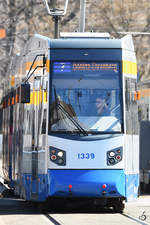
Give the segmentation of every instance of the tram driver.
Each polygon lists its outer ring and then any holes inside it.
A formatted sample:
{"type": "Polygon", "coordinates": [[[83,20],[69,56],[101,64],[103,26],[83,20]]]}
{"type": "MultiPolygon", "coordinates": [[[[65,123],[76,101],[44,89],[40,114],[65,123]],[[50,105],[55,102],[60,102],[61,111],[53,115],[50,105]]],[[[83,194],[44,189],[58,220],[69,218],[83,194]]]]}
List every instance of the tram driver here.
{"type": "Polygon", "coordinates": [[[110,115],[110,111],[109,106],[106,100],[106,97],[102,95],[98,97],[97,97],[95,101],[96,112],[97,116],[106,116],[110,115]]]}

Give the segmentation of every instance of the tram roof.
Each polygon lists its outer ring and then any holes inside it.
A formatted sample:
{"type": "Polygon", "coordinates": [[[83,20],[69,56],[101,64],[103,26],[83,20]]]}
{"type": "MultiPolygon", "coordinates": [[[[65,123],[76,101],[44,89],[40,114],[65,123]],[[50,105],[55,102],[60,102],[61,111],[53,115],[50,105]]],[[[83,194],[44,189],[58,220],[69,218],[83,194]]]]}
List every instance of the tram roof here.
{"type": "Polygon", "coordinates": [[[133,40],[131,35],[127,35],[120,39],[116,39],[110,38],[110,37],[109,33],[101,33],[79,32],[75,33],[60,33],[61,37],[62,38],[56,39],[52,39],[50,43],[50,48],[74,48],[89,48],[94,49],[92,48],[98,49],[96,48],[105,49],[124,49],[132,51],[134,51],[134,49],[133,40]]]}
{"type": "Polygon", "coordinates": [[[110,39],[90,38],[92,39],[82,38],[69,38],[65,39],[61,38],[59,39],[51,39],[50,44],[50,48],[60,49],[65,48],[71,48],[76,49],[83,48],[87,48],[91,49],[96,48],[121,48],[121,42],[120,40],[110,39]]]}
{"type": "Polygon", "coordinates": [[[98,37],[98,35],[96,35],[92,37],[86,37],[85,35],[82,37],[76,35],[75,37],[61,37],[57,39],[53,39],[40,35],[36,34],[31,38],[32,40],[32,42],[29,41],[29,46],[26,48],[31,49],[36,48],[39,46],[39,42],[41,42],[40,46],[45,48],[56,49],[85,49],[83,48],[92,49],[125,49],[130,51],[134,51],[134,47],[132,37],[131,35],[127,35],[124,37],[120,39],[117,39],[109,38],[108,34],[102,37],[98,37]]]}

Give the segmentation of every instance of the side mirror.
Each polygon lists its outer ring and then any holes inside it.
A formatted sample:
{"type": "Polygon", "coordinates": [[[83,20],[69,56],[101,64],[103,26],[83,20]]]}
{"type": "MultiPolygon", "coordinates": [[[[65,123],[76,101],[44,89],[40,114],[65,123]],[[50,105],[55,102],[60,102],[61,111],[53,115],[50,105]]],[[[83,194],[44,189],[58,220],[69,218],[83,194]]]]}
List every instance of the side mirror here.
{"type": "Polygon", "coordinates": [[[20,87],[20,103],[30,103],[30,84],[28,83],[22,83],[20,87]]]}

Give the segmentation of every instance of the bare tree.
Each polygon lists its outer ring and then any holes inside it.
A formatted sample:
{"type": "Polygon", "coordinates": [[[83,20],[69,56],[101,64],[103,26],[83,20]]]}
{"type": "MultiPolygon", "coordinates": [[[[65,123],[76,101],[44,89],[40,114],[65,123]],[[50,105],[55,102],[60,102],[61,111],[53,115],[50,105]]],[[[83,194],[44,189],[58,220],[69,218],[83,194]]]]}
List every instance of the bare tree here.
{"type": "MultiPolygon", "coordinates": [[[[93,0],[88,0],[88,8],[90,9],[87,13],[87,30],[93,30],[99,32],[108,32],[116,37],[122,37],[121,32],[150,32],[150,5],[148,1],[144,0],[104,0],[98,1],[100,0],[91,1],[93,0]]],[[[150,79],[150,66],[149,61],[150,49],[149,51],[150,36],[141,35],[137,35],[133,37],[137,55],[138,66],[138,70],[140,73],[140,79],[150,79]]]]}
{"type": "MultiPolygon", "coordinates": [[[[53,37],[54,28],[52,19],[47,13],[42,0],[32,0],[28,1],[20,0],[0,0],[0,19],[2,23],[3,28],[5,28],[7,32],[7,37],[0,41],[1,46],[0,53],[1,54],[0,59],[0,63],[1,67],[0,72],[0,77],[5,77],[9,62],[10,62],[12,57],[18,52],[20,52],[21,48],[25,43],[34,33],[38,33],[49,36],[49,37],[53,37]]],[[[69,11],[65,18],[62,19],[60,25],[62,30],[75,16],[79,9],[78,5],[72,0],[70,0],[72,6],[69,7],[69,11]]]]}

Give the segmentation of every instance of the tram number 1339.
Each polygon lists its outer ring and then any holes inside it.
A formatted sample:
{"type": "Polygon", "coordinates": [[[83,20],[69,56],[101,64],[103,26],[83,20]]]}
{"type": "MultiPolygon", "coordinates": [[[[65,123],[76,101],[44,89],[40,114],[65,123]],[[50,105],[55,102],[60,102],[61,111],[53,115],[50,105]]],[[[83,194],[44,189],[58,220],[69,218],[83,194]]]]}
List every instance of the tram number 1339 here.
{"type": "Polygon", "coordinates": [[[95,154],[93,153],[78,153],[78,159],[94,159],[95,158],[95,154]]]}

